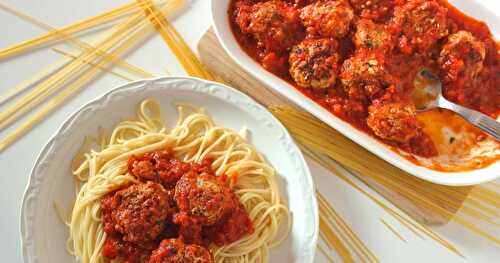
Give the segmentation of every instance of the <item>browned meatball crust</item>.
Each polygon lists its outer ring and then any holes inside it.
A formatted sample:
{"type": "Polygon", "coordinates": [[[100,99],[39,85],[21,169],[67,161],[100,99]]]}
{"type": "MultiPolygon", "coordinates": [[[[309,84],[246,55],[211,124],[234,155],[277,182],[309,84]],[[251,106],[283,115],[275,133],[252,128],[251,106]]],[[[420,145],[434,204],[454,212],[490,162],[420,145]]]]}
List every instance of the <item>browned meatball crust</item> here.
{"type": "Polygon", "coordinates": [[[365,101],[366,100],[372,100],[381,95],[386,88],[395,83],[394,77],[389,73],[383,56],[379,53],[368,52],[363,50],[356,53],[350,58],[344,61],[341,69],[340,78],[344,88],[350,99],[365,101]]]}
{"type": "Polygon", "coordinates": [[[377,136],[388,140],[405,143],[418,135],[418,123],[416,116],[415,108],[412,106],[399,103],[392,103],[379,106],[369,106],[369,115],[367,119],[367,124],[377,136]]]}
{"type": "Polygon", "coordinates": [[[162,241],[157,249],[153,251],[149,260],[149,263],[214,263],[213,257],[209,250],[202,246],[191,244],[186,244],[178,239],[166,239],[162,241]]]}
{"type": "Polygon", "coordinates": [[[257,40],[257,44],[268,52],[284,52],[291,46],[299,42],[303,37],[304,28],[301,23],[300,18],[299,11],[289,4],[278,0],[270,0],[272,1],[261,2],[251,5],[242,5],[237,8],[236,16],[235,20],[242,32],[252,35],[257,40]]]}
{"type": "Polygon", "coordinates": [[[323,89],[330,87],[334,85],[337,77],[339,55],[337,51],[337,42],[331,39],[323,38],[325,39],[312,39],[306,40],[293,47],[289,57],[290,70],[289,71],[292,77],[296,82],[300,86],[308,88],[323,89]]]}
{"type": "Polygon", "coordinates": [[[173,211],[169,204],[169,198],[167,193],[163,186],[157,183],[148,182],[144,183],[134,184],[126,188],[110,194],[101,199],[101,208],[103,212],[103,219],[107,233],[117,232],[123,235],[123,240],[130,242],[140,244],[155,240],[165,228],[167,218],[172,216],[173,211]]]}
{"type": "Polygon", "coordinates": [[[380,20],[384,20],[389,17],[392,10],[395,4],[395,0],[350,0],[351,5],[358,15],[363,18],[371,19],[379,21],[380,20]]]}
{"type": "Polygon", "coordinates": [[[467,81],[475,78],[482,70],[486,52],[485,44],[483,42],[479,41],[468,31],[460,31],[449,36],[446,44],[442,48],[438,61],[440,67],[441,79],[446,82],[453,82],[462,80],[467,81]]]}
{"type": "Polygon", "coordinates": [[[300,16],[304,25],[306,26],[308,34],[312,36],[329,37],[333,37],[337,38],[345,36],[349,30],[354,17],[354,13],[352,9],[346,1],[328,0],[324,1],[319,1],[307,6],[302,9],[300,16]]]}
{"type": "Polygon", "coordinates": [[[357,22],[356,28],[356,32],[353,39],[356,48],[374,49],[378,49],[391,50],[393,43],[391,34],[385,29],[384,25],[374,23],[374,22],[368,19],[362,19],[357,22]]]}
{"type": "Polygon", "coordinates": [[[211,174],[205,173],[198,175],[195,173],[191,172],[184,175],[177,183],[175,189],[175,199],[181,212],[184,212],[200,221],[201,224],[208,225],[214,224],[230,211],[228,211],[233,205],[233,200],[231,194],[230,189],[211,174]]]}
{"type": "Polygon", "coordinates": [[[393,30],[398,31],[400,35],[398,45],[401,52],[409,54],[413,51],[426,55],[427,50],[440,39],[448,35],[447,22],[447,9],[433,0],[410,0],[404,5],[396,7],[394,13],[393,25],[393,30]]]}

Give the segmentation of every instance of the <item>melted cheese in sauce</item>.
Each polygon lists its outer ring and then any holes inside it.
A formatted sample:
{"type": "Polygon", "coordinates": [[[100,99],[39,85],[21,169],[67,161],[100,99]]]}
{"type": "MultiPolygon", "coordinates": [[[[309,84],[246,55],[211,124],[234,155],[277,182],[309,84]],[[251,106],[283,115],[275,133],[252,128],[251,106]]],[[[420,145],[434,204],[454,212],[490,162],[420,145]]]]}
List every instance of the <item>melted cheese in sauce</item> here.
{"type": "Polygon", "coordinates": [[[429,135],[435,144],[440,155],[430,158],[424,158],[416,156],[410,156],[401,151],[399,152],[411,161],[435,170],[452,172],[453,171],[463,171],[481,168],[500,160],[500,143],[491,138],[456,114],[450,111],[442,109],[436,109],[418,114],[417,118],[422,124],[424,132],[429,135]]]}

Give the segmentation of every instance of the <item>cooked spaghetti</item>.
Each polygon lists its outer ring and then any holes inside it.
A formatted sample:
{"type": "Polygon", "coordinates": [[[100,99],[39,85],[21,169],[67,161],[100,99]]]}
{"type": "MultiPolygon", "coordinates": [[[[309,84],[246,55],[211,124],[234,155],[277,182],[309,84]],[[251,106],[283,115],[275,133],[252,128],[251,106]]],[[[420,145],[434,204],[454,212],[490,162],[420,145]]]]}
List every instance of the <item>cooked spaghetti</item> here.
{"type": "Polygon", "coordinates": [[[169,133],[161,119],[159,105],[153,100],[146,100],[141,103],[135,120],[122,121],[115,127],[108,138],[102,132],[98,150],[84,150],[75,157],[73,173],[76,180],[77,192],[76,200],[68,223],[70,232],[67,250],[81,262],[107,262],[116,260],[126,262],[180,262],[195,258],[201,262],[267,262],[269,250],[285,239],[291,225],[288,208],[281,199],[274,170],[256,150],[253,146],[247,143],[243,137],[234,131],[215,125],[212,119],[200,109],[185,105],[178,105],[179,119],[169,133]],[[280,225],[286,225],[288,229],[282,229],[280,225]]]}

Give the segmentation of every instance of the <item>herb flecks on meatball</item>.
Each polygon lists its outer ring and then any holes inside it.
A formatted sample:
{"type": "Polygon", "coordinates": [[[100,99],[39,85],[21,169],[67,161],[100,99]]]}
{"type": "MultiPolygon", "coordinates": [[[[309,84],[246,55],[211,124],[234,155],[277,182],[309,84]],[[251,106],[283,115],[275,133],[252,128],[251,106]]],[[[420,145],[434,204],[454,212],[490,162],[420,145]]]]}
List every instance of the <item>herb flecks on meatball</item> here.
{"type": "Polygon", "coordinates": [[[307,6],[302,9],[300,16],[304,25],[306,26],[308,34],[311,36],[328,37],[332,37],[339,38],[345,36],[349,31],[354,17],[354,13],[347,1],[327,0],[325,1],[319,1],[307,6]]]}
{"type": "Polygon", "coordinates": [[[149,260],[148,263],[213,263],[214,261],[213,257],[209,250],[202,246],[197,245],[193,244],[186,244],[178,239],[166,239],[162,241],[157,249],[153,251],[149,260]]]}
{"type": "Polygon", "coordinates": [[[291,5],[282,1],[274,0],[265,2],[261,2],[251,5],[241,5],[236,11],[236,16],[235,20],[242,32],[252,35],[257,41],[257,44],[268,52],[276,52],[280,53],[286,51],[292,46],[301,40],[303,36],[304,28],[300,21],[299,11],[291,5]]]}
{"type": "Polygon", "coordinates": [[[338,46],[337,42],[331,39],[323,38],[325,39],[313,39],[305,40],[292,48],[289,58],[290,69],[289,70],[290,74],[299,86],[308,88],[325,89],[334,85],[337,77],[339,55],[337,51],[338,46]]]}
{"type": "Polygon", "coordinates": [[[447,22],[447,9],[435,1],[433,0],[410,0],[404,5],[396,7],[394,11],[394,16],[392,25],[392,29],[399,33],[398,47],[402,53],[409,54],[412,52],[417,52],[425,56],[431,46],[432,46],[440,39],[448,35],[447,22]]]}
{"type": "Polygon", "coordinates": [[[362,19],[358,21],[356,28],[357,29],[353,39],[356,48],[375,49],[387,50],[388,52],[392,47],[393,43],[391,34],[385,29],[384,25],[375,23],[371,20],[367,19],[362,19]]]}
{"type": "Polygon", "coordinates": [[[483,69],[483,63],[486,53],[486,49],[484,43],[476,39],[470,32],[464,31],[460,31],[449,36],[446,44],[442,47],[438,61],[442,81],[447,82],[458,82],[462,83],[473,80],[483,69]]]}
{"type": "Polygon", "coordinates": [[[372,100],[382,95],[386,88],[396,83],[394,78],[387,69],[384,58],[380,53],[367,52],[362,50],[362,51],[356,53],[350,58],[344,61],[341,70],[340,77],[345,90],[349,98],[351,99],[363,101],[372,100]]]}
{"type": "Polygon", "coordinates": [[[395,0],[350,0],[351,5],[358,15],[363,18],[377,20],[377,21],[387,19],[385,18],[390,17],[390,14],[394,7],[395,0]]]}
{"type": "Polygon", "coordinates": [[[184,175],[177,183],[175,189],[175,199],[181,212],[183,212],[197,219],[202,225],[210,225],[222,219],[229,211],[233,204],[229,187],[220,182],[218,178],[208,173],[203,173],[199,175],[193,172],[191,172],[184,175]]]}
{"type": "Polygon", "coordinates": [[[104,229],[106,233],[111,234],[119,233],[123,236],[123,240],[141,245],[142,244],[155,240],[165,228],[167,219],[172,216],[173,212],[169,204],[169,198],[165,189],[160,184],[151,182],[134,184],[124,189],[108,194],[101,199],[101,207],[103,214],[104,229]]]}
{"type": "Polygon", "coordinates": [[[405,143],[418,135],[419,125],[416,116],[415,108],[413,106],[400,103],[392,103],[379,106],[369,106],[369,115],[367,119],[367,124],[374,133],[381,138],[396,142],[405,143]]]}
{"type": "Polygon", "coordinates": [[[133,156],[128,159],[128,170],[131,175],[144,182],[149,181],[160,183],[167,189],[173,188],[182,175],[191,169],[190,165],[175,158],[173,153],[169,150],[162,150],[140,156],[133,156]]]}

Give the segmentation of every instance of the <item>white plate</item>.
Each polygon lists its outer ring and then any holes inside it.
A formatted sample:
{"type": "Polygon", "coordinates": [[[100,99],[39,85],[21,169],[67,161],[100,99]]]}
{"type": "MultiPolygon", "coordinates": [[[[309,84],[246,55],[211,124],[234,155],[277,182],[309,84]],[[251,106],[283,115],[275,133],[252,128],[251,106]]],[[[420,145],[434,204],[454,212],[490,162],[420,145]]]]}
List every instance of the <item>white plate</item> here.
{"type": "MultiPolygon", "coordinates": [[[[415,176],[435,183],[453,186],[472,185],[490,181],[500,177],[500,160],[485,168],[471,171],[461,172],[440,172],[416,165],[396,153],[382,143],[333,115],[321,106],[302,94],[287,82],[266,71],[263,67],[246,54],[240,47],[231,30],[228,15],[228,7],[231,0],[211,0],[211,7],[213,23],[216,34],[219,40],[226,51],[241,67],[261,81],[266,84],[314,115],[321,120],[355,142],[397,167],[415,176]]],[[[500,20],[494,13],[487,9],[476,0],[449,1],[461,10],[482,20],[487,21],[493,34],[498,38],[500,30],[500,20]]]]}
{"type": "Polygon", "coordinates": [[[65,211],[70,211],[71,203],[74,199],[74,186],[70,168],[70,161],[82,143],[85,135],[96,134],[99,126],[110,129],[123,118],[134,116],[138,103],[146,98],[154,98],[159,101],[162,107],[164,120],[168,124],[175,124],[177,113],[171,102],[187,102],[205,108],[219,125],[237,130],[246,125],[250,132],[250,142],[268,159],[278,172],[281,190],[292,214],[293,226],[288,239],[281,245],[271,250],[270,262],[286,262],[309,263],[313,262],[318,233],[318,214],[312,178],[304,158],[286,130],[271,113],[244,94],[221,84],[190,78],[175,77],[138,81],[124,85],[87,104],[70,117],[50,140],[40,154],[32,170],[28,186],[23,199],[21,215],[21,231],[24,262],[57,263],[77,262],[66,251],[66,241],[68,237],[68,230],[58,217],[53,206],[54,201],[61,205],[65,211]]]}

